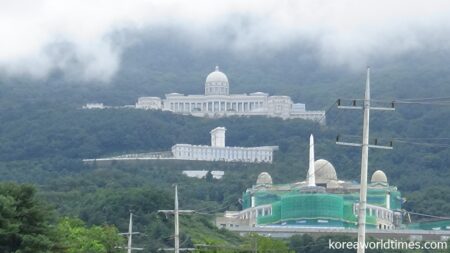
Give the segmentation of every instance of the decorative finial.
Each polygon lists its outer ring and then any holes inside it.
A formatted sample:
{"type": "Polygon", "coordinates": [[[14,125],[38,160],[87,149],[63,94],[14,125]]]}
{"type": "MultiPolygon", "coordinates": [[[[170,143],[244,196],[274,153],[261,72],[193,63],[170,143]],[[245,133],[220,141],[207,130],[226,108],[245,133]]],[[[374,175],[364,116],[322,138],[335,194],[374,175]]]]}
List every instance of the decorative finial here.
{"type": "Polygon", "coordinates": [[[315,167],[314,148],[314,138],[312,133],[310,136],[310,141],[309,160],[309,166],[307,179],[308,185],[309,187],[313,187],[316,186],[315,177],[315,167]]]}
{"type": "Polygon", "coordinates": [[[219,66],[216,66],[215,69],[215,71],[219,71],[219,66]]]}

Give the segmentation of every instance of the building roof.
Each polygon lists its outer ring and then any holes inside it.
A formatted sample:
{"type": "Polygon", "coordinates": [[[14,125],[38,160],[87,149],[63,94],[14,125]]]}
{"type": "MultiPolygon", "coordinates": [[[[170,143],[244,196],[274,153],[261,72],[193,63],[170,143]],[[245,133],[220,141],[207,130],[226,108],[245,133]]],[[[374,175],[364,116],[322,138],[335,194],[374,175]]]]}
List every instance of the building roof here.
{"type": "Polygon", "coordinates": [[[378,170],[374,172],[371,178],[371,183],[387,183],[388,181],[387,182],[387,177],[383,171],[379,170],[378,170]]]}
{"type": "Polygon", "coordinates": [[[228,79],[226,75],[223,72],[219,71],[219,67],[217,66],[216,65],[215,71],[212,72],[207,76],[205,84],[212,83],[227,83],[228,85],[228,79]]]}
{"type": "Polygon", "coordinates": [[[265,172],[261,172],[263,173],[260,173],[257,179],[257,180],[256,184],[259,185],[268,184],[272,184],[273,182],[271,177],[269,173],[265,172]]]}
{"type": "Polygon", "coordinates": [[[320,160],[316,160],[314,164],[315,168],[315,176],[317,183],[324,183],[333,180],[337,180],[337,176],[336,171],[333,165],[328,161],[323,159],[318,159],[320,160]]]}

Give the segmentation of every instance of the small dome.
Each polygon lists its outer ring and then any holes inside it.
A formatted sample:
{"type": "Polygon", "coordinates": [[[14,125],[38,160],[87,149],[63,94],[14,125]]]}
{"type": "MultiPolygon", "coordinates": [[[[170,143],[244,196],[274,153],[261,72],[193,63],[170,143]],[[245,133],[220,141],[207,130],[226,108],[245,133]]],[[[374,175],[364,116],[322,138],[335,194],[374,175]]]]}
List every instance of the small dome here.
{"type": "Polygon", "coordinates": [[[205,83],[205,95],[228,95],[229,93],[229,84],[227,76],[222,72],[220,71],[218,66],[216,66],[216,69],[207,76],[205,83]]]}
{"type": "Polygon", "coordinates": [[[387,177],[383,171],[379,170],[378,170],[374,172],[371,178],[371,183],[387,183],[388,181],[387,182],[387,177]]]}
{"type": "Polygon", "coordinates": [[[263,172],[259,174],[257,180],[256,184],[258,185],[269,184],[273,184],[272,179],[269,173],[265,172],[263,172]]]}
{"type": "Polygon", "coordinates": [[[323,159],[318,159],[320,160],[316,160],[314,164],[315,168],[315,177],[317,182],[327,182],[333,180],[337,180],[337,176],[336,171],[333,165],[328,161],[323,159]]]}

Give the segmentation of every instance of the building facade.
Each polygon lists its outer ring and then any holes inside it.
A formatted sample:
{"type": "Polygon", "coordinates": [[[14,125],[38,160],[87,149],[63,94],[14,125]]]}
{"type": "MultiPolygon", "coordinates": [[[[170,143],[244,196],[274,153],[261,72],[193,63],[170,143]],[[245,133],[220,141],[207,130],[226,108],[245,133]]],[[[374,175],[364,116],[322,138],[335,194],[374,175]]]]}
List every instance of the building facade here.
{"type": "Polygon", "coordinates": [[[216,179],[220,179],[224,176],[225,172],[223,171],[211,170],[213,171],[201,170],[184,170],[183,169],[182,174],[187,176],[188,177],[196,178],[203,179],[201,178],[206,178],[207,174],[210,172],[213,178],[216,179]]]}
{"type": "Polygon", "coordinates": [[[172,152],[174,159],[187,160],[217,161],[231,162],[268,163],[272,163],[273,159],[273,152],[278,149],[278,146],[245,147],[230,147],[225,145],[225,136],[226,128],[222,127],[218,127],[210,131],[211,137],[211,146],[203,145],[177,144],[172,147],[172,152]]]}
{"type": "Polygon", "coordinates": [[[240,162],[251,163],[272,163],[274,150],[278,150],[278,146],[243,147],[231,147],[225,145],[226,141],[226,127],[218,127],[210,131],[211,137],[211,145],[176,144],[172,146],[171,151],[130,154],[126,154],[112,157],[89,159],[83,159],[84,162],[89,163],[104,161],[118,161],[141,160],[168,160],[172,159],[181,160],[206,161],[240,162]]]}
{"type": "Polygon", "coordinates": [[[230,94],[230,89],[227,76],[216,67],[215,71],[208,75],[205,82],[205,89],[204,95],[185,95],[177,93],[166,94],[164,99],[157,97],[140,97],[136,103],[135,107],[139,109],[162,110],[182,114],[192,115],[202,117],[246,116],[254,116],[259,115],[271,117],[279,117],[285,119],[299,118],[309,120],[325,123],[325,111],[307,111],[305,105],[300,103],[294,103],[289,96],[269,96],[269,94],[261,92],[256,92],[248,94],[230,94]]]}
{"type": "MultiPolygon", "coordinates": [[[[266,172],[261,173],[258,177],[255,185],[245,191],[242,196],[242,211],[226,211],[225,215],[216,218],[216,226],[231,229],[238,227],[294,227],[343,229],[357,227],[357,216],[360,185],[350,181],[339,180],[334,167],[331,163],[322,159],[311,161],[306,180],[287,184],[273,184],[271,176],[266,172]]],[[[379,170],[373,173],[368,189],[367,215],[366,226],[370,229],[393,230],[401,227],[403,217],[401,207],[403,201],[400,193],[395,186],[390,186],[383,171],[379,170]]],[[[309,157],[314,159],[312,143],[309,157]]]]}
{"type": "Polygon", "coordinates": [[[108,108],[102,103],[88,103],[81,108],[83,109],[103,109],[108,108]]]}

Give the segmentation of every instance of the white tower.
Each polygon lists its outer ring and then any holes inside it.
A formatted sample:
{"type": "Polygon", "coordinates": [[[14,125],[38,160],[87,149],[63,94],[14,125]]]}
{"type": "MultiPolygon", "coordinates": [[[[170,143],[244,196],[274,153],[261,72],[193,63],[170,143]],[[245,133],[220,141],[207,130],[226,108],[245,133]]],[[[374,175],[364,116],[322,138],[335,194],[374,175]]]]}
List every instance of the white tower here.
{"type": "Polygon", "coordinates": [[[308,186],[312,187],[316,186],[315,179],[315,167],[314,148],[314,139],[312,133],[310,136],[310,143],[309,156],[309,160],[308,179],[308,186]]]}
{"type": "Polygon", "coordinates": [[[211,146],[214,147],[225,147],[225,136],[226,128],[224,127],[218,127],[210,131],[211,137],[211,146]]]}

